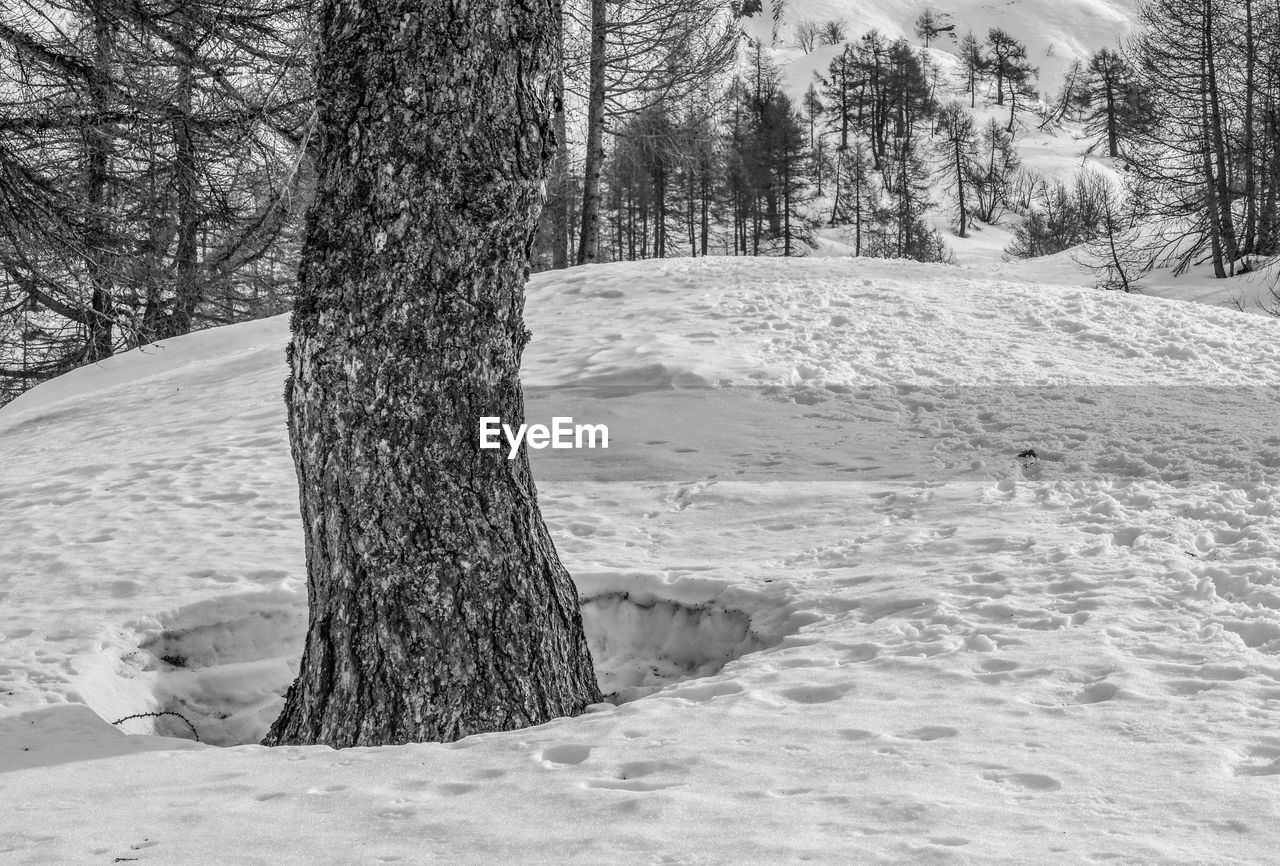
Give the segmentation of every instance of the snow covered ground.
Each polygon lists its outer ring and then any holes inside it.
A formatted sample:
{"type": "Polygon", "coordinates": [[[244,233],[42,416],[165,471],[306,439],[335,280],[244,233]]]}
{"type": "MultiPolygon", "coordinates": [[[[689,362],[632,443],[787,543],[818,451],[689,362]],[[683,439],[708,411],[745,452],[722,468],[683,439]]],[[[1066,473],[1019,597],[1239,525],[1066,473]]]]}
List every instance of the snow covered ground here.
{"type": "Polygon", "coordinates": [[[208,331],[126,354],[44,384],[0,411],[0,600],[0,859],[16,862],[650,862],[1209,863],[1270,861],[1280,837],[1280,322],[1209,306],[1036,282],[988,268],[820,258],[682,260],[579,268],[535,278],[528,293],[527,416],[609,424],[609,451],[532,451],[544,516],[577,584],[602,684],[619,702],[530,730],[376,750],[256,747],[297,664],[305,613],[300,524],[280,396],[287,325],[282,318],[208,331]],[[182,712],[208,746],[174,716],[108,722],[157,709],[182,712]]]}

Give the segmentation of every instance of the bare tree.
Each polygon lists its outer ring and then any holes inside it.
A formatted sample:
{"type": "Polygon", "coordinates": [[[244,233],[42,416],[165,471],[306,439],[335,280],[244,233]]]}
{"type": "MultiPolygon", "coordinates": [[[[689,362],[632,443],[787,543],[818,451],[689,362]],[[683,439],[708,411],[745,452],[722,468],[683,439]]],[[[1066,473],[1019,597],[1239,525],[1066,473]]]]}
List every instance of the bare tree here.
{"type": "Polygon", "coordinates": [[[1152,268],[1152,261],[1137,236],[1139,230],[1135,212],[1131,204],[1101,176],[1094,175],[1090,182],[1098,192],[1097,200],[1099,215],[1096,233],[1075,257],[1076,261],[1096,276],[1096,287],[1130,293],[1140,291],[1141,278],[1152,268]]]}
{"type": "Polygon", "coordinates": [[[806,54],[812,52],[817,44],[822,31],[822,25],[815,19],[802,19],[795,24],[795,35],[797,46],[806,54]]]}
{"type": "Polygon", "coordinates": [[[819,32],[819,41],[825,45],[838,45],[848,40],[848,23],[842,19],[828,19],[821,24],[819,32]]]}

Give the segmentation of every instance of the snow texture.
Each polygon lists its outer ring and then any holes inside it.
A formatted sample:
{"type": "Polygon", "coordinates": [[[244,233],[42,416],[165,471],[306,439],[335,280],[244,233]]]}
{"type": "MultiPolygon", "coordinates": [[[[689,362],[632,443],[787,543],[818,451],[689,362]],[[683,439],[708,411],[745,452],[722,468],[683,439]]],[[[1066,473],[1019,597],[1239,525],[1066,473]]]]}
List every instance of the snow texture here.
{"type": "Polygon", "coordinates": [[[561,415],[610,426],[609,451],[531,451],[544,516],[579,590],[602,685],[614,697],[582,717],[454,743],[348,750],[256,747],[297,665],[306,617],[301,535],[281,397],[287,322],[281,318],[207,331],[128,353],[41,385],[0,411],[3,621],[0,625],[0,855],[15,862],[502,861],[566,862],[1266,862],[1276,849],[1280,764],[1280,341],[1276,321],[1203,305],[1037,282],[991,268],[819,258],[690,260],[597,266],[535,277],[529,291],[525,378],[530,421],[561,415]],[[206,745],[174,716],[109,722],[158,709],[183,713],[206,745]]]}

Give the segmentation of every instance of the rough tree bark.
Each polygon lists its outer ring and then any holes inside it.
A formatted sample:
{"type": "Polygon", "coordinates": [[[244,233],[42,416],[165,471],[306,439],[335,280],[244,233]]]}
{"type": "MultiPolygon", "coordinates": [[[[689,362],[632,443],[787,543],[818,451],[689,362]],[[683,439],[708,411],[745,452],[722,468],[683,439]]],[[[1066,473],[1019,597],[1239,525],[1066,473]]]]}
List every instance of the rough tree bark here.
{"type": "Polygon", "coordinates": [[[310,620],[300,672],[265,743],[352,746],[455,739],[478,732],[521,727],[580,712],[599,697],[573,584],[560,562],[541,518],[525,452],[508,461],[504,450],[479,450],[478,419],[493,415],[514,426],[524,421],[518,366],[528,336],[521,313],[541,187],[552,152],[552,107],[558,0],[464,4],[434,0],[325,0],[321,13],[319,181],[303,252],[285,396],[305,530],[310,620]]]}

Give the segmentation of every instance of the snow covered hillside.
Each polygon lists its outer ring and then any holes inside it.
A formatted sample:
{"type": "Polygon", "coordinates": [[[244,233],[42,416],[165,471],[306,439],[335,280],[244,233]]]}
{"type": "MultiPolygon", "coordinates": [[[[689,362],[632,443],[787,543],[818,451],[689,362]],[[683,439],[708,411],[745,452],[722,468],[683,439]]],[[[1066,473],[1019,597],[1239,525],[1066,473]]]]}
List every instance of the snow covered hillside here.
{"type": "MultiPolygon", "coordinates": [[[[938,102],[958,101],[967,108],[971,105],[958,46],[967,31],[983,41],[991,28],[1001,28],[1026,45],[1028,62],[1038,70],[1035,83],[1045,111],[1059,98],[1073,63],[1085,63],[1098,49],[1120,50],[1137,28],[1140,0],[888,0],[872,4],[853,0],[763,0],[763,11],[749,19],[745,29],[782,73],[784,87],[795,105],[803,107],[805,91],[820,77],[830,77],[831,62],[869,31],[877,30],[889,40],[904,38],[926,59],[938,102]],[[799,35],[806,26],[833,21],[843,22],[848,43],[826,44],[819,38],[807,50],[801,47],[799,35]],[[941,32],[926,50],[916,32],[916,17],[927,11],[953,30],[941,32]]],[[[1123,166],[1105,156],[1081,123],[1069,117],[1044,126],[1042,116],[1030,110],[1018,116],[1013,144],[1022,167],[1048,182],[1072,183],[1082,172],[1103,175],[1119,187],[1125,175],[1123,166]]],[[[1157,268],[1140,282],[1141,293],[1245,310],[1261,316],[1276,307],[1277,266],[1273,262],[1257,271],[1217,280],[1203,263],[1176,277],[1169,266],[1157,268]]],[[[966,238],[956,236],[954,195],[934,167],[931,219],[958,263],[989,268],[1001,267],[1022,216],[1010,210],[992,225],[974,219],[966,238]]],[[[1096,277],[1078,262],[1080,249],[1047,257],[1004,263],[1003,272],[1012,279],[1071,284],[1092,283],[1096,277]]],[[[991,81],[980,82],[975,106],[970,110],[979,129],[990,119],[1003,126],[1009,122],[1009,108],[997,105],[991,81]]],[[[849,228],[824,226],[818,230],[818,248],[808,254],[844,256],[854,252],[849,228]]],[[[825,194],[810,202],[811,216],[826,224],[832,211],[830,183],[825,194]]],[[[828,137],[828,153],[835,148],[831,107],[827,106],[814,129],[828,137]]]]}
{"type": "MultiPolygon", "coordinates": [[[[936,15],[947,15],[946,23],[956,26],[952,34],[943,34],[934,47],[954,52],[958,40],[969,30],[981,38],[993,26],[1005,29],[1027,45],[1029,61],[1040,70],[1042,80],[1049,83],[1048,89],[1057,89],[1074,60],[1083,60],[1102,47],[1115,48],[1131,32],[1140,0],[881,0],[872,4],[855,0],[784,0],[782,18],[784,34],[800,20],[847,20],[851,34],[857,35],[876,28],[890,38],[904,37],[915,43],[914,27],[917,17],[927,10],[936,15]]],[[[766,11],[756,26],[762,36],[778,0],[765,0],[766,11]]],[[[824,53],[823,67],[838,50],[827,45],[810,54],[816,61],[819,50],[824,53]]]]}
{"type": "Polygon", "coordinates": [[[984,270],[853,259],[694,259],[578,268],[534,278],[528,296],[527,417],[609,424],[608,451],[531,451],[543,512],[579,591],[602,686],[615,702],[538,728],[437,744],[350,750],[256,747],[296,667],[305,617],[301,532],[282,404],[284,318],[211,330],[125,354],[42,385],[1,410],[0,706],[0,853],[11,862],[503,862],[1264,862],[1275,855],[1280,787],[1280,322],[1211,307],[1012,280],[984,270]],[[206,745],[176,716],[111,721],[161,709],[183,713],[206,745]]]}

